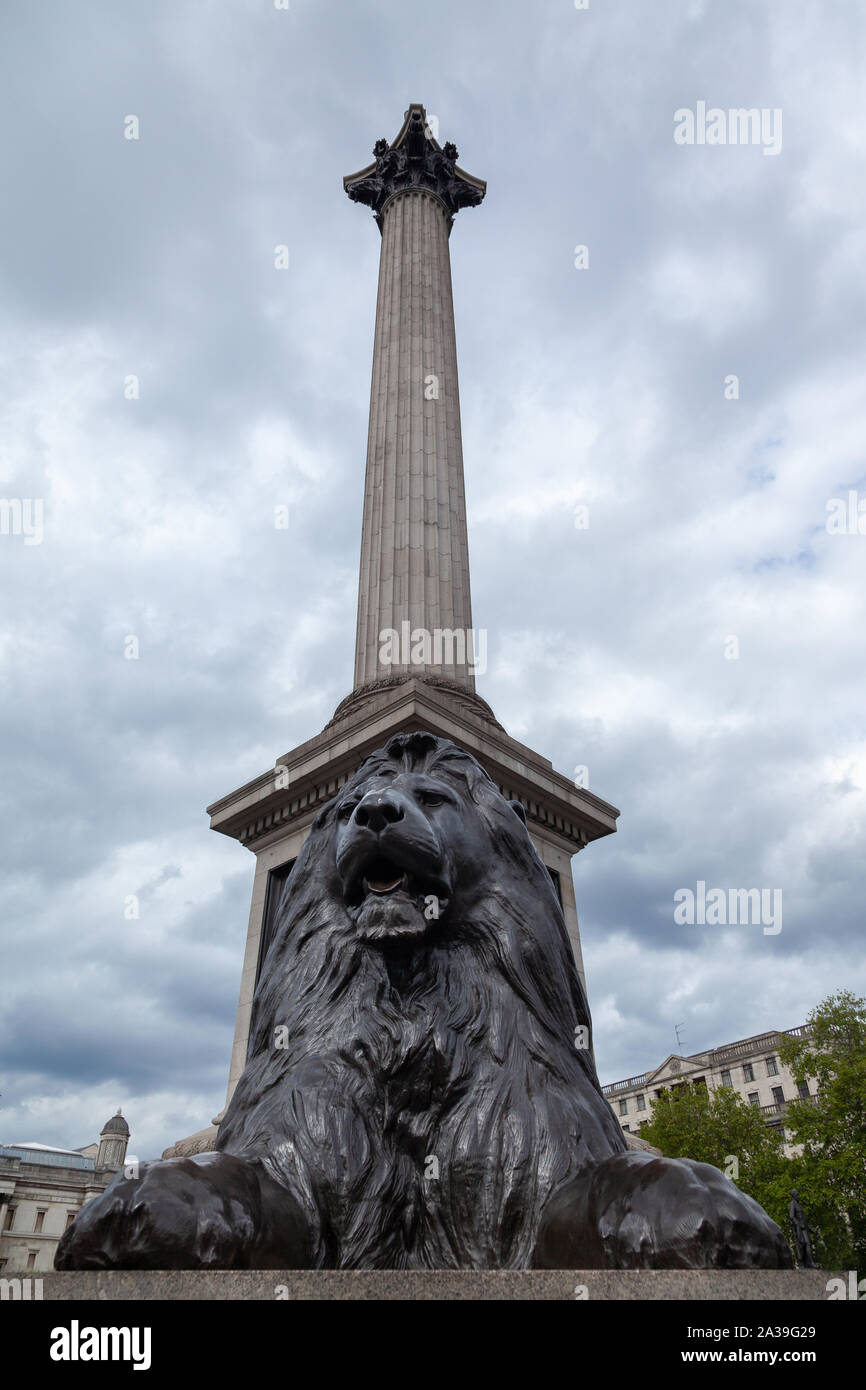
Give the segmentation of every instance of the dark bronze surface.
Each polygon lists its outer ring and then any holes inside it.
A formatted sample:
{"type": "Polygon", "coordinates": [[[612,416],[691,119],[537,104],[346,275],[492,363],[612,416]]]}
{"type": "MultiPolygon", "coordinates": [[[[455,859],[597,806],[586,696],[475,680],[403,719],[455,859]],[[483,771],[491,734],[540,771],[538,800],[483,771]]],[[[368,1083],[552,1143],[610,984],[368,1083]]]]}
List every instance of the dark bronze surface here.
{"type": "Polygon", "coordinates": [[[798,1191],[794,1188],[791,1193],[791,1201],[789,1207],[789,1218],[794,1239],[797,1266],[802,1269],[812,1269],[817,1268],[814,1261],[811,1240],[811,1236],[817,1233],[808,1224],[805,1212],[800,1203],[798,1191]]]}
{"type": "Polygon", "coordinates": [[[86,1205],[59,1244],[55,1268],[249,1268],[430,1269],[790,1267],[790,1253],[781,1232],[758,1205],[709,1165],[625,1151],[624,1137],[599,1086],[589,1044],[590,1017],[555,890],[519,815],[473,758],[448,741],[417,733],[397,736],[368,760],[321,813],[286,885],[254,1002],[249,1060],[219,1130],[216,1153],[146,1163],[137,1179],[119,1175],[104,1194],[86,1205]]]}

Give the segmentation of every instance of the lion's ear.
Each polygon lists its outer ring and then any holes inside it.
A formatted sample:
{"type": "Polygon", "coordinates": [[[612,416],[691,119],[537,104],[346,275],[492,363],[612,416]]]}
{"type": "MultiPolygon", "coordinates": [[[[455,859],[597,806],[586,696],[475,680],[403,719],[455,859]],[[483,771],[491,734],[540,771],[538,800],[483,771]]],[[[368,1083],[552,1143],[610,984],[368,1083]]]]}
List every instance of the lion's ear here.
{"type": "Polygon", "coordinates": [[[526,814],[523,804],[517,800],[512,800],[509,804],[515,813],[523,823],[525,826],[526,822],[526,814]]]}

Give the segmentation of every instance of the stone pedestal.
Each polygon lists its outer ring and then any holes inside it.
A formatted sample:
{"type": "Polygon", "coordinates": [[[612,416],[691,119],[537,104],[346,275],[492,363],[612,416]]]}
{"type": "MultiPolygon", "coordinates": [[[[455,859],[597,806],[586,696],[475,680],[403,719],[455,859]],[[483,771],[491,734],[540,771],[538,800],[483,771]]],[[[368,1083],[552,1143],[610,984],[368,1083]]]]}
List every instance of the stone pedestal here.
{"type": "Polygon", "coordinates": [[[369,753],[383,746],[395,733],[425,730],[454,741],[475,756],[508,799],[522,802],[530,835],[542,860],[555,877],[579,974],[585,987],[578,918],[571,872],[571,858],[589,842],[615,831],[618,810],[586,789],[580,789],[553,768],[550,762],[508,735],[479,696],[442,684],[409,676],[343,702],[333,721],[317,736],[277,760],[274,768],[209,807],[212,828],[239,840],[256,855],[256,868],[227,1096],[228,1102],[245,1064],[253,996],[275,904],[274,884],[281,884],[285,869],[298,855],[316,814],[337,792],[369,753]]]}
{"type": "Polygon", "coordinates": [[[810,1302],[828,1300],[827,1281],[837,1276],[825,1271],[443,1271],[124,1271],[53,1273],[42,1276],[44,1300],[149,1301],[153,1300],[362,1301],[667,1301],[759,1301],[810,1302]]]}

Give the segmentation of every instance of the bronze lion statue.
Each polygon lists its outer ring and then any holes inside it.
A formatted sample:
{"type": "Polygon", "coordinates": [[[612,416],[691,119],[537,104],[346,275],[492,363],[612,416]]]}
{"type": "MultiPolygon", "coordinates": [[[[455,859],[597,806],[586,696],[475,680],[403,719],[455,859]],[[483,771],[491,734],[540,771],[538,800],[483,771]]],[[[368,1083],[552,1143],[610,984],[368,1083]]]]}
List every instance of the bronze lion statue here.
{"type": "Polygon", "coordinates": [[[56,1268],[618,1268],[791,1266],[788,1244],[762,1208],[710,1165],[629,1151],[596,1077],[591,1051],[578,1043],[589,1036],[590,1017],[553,884],[527,833],[520,806],[507,802],[475,759],[447,740],[414,732],[397,736],[366,762],[318,817],[283,894],[274,938],[255,995],[248,1062],[220,1126],[215,1153],[144,1163],[135,1179],[119,1174],[103,1195],[86,1204],[57,1248],[56,1268]]]}

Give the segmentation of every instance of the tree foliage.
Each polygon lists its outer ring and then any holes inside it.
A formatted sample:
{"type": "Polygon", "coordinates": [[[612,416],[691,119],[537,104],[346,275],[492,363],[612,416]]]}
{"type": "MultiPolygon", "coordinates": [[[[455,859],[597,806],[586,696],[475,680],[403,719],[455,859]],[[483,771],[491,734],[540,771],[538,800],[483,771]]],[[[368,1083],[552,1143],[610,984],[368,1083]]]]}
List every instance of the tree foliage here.
{"type": "Polygon", "coordinates": [[[779,1054],[799,1085],[808,1082],[810,1097],[790,1101],[783,1121],[793,1156],[785,1157],[782,1134],[764,1121],[761,1111],[726,1086],[713,1090],[683,1083],[661,1093],[640,1135],[667,1156],[690,1158],[714,1164],[733,1177],[741,1189],[756,1199],[790,1238],[788,1211],[792,1189],[797,1189],[810,1226],[817,1232],[813,1244],[816,1262],[826,1268],[866,1270],[866,1001],[845,990],[823,1000],[810,1014],[802,1037],[781,1036],[779,1054]]]}
{"type": "Polygon", "coordinates": [[[819,1229],[823,1264],[866,1270],[866,1000],[844,990],[822,1001],[809,1015],[806,1036],[783,1039],[779,1049],[781,1060],[790,1068],[798,1084],[808,1081],[811,1099],[798,1099],[789,1106],[785,1122],[791,1144],[802,1146],[796,1160],[800,1198],[811,1224],[819,1229]]]}

